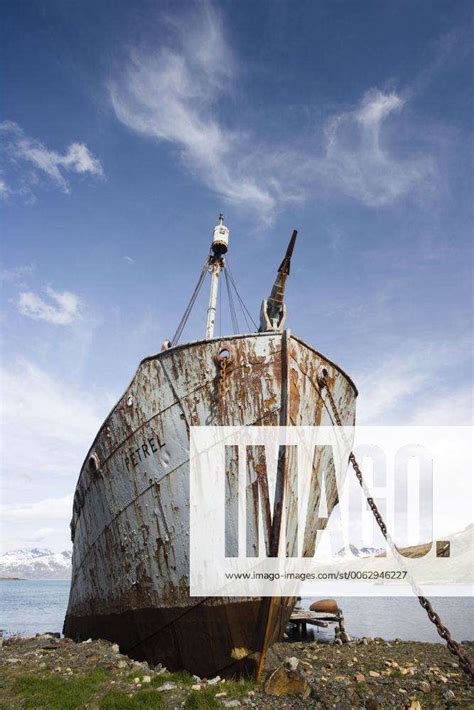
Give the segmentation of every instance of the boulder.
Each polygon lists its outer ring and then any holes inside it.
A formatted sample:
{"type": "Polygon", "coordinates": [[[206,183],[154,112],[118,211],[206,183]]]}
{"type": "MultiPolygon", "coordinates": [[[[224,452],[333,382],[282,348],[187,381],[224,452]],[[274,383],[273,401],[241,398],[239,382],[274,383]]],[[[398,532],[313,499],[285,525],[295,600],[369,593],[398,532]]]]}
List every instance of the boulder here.
{"type": "Polygon", "coordinates": [[[37,648],[43,650],[53,650],[58,649],[60,645],[59,641],[55,638],[49,635],[43,635],[38,637],[37,648]]]}
{"type": "Polygon", "coordinates": [[[291,695],[299,695],[305,698],[309,696],[311,689],[308,682],[298,670],[290,670],[284,666],[280,666],[270,674],[265,684],[265,692],[270,695],[280,696],[291,695]]]}
{"type": "Polygon", "coordinates": [[[157,688],[157,691],[167,691],[172,690],[177,688],[177,687],[176,683],[172,682],[167,682],[157,688]]]}
{"type": "Polygon", "coordinates": [[[295,671],[298,667],[299,663],[299,660],[295,657],[287,657],[284,659],[284,663],[287,669],[291,671],[295,671]]]}
{"type": "Polygon", "coordinates": [[[207,680],[207,684],[210,685],[217,685],[221,680],[220,676],[217,676],[213,678],[207,680]]]}

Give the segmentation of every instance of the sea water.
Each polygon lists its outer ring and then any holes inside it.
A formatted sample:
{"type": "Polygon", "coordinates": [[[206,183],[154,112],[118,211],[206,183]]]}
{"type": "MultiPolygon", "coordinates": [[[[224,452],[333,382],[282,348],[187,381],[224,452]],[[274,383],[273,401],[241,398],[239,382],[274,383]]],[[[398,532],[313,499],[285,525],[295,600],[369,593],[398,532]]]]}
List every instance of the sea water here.
{"type": "Polygon", "coordinates": [[[0,580],[0,626],[5,636],[12,635],[30,636],[44,631],[57,632],[62,632],[62,628],[68,601],[70,585],[70,580],[0,580]]]}
{"type": "MultiPolygon", "coordinates": [[[[387,640],[396,638],[414,641],[442,642],[433,625],[415,598],[399,597],[353,597],[345,598],[339,597],[337,601],[344,614],[346,631],[353,636],[381,637],[387,640]]],[[[5,636],[16,634],[27,636],[46,631],[61,632],[68,601],[70,582],[54,580],[43,581],[35,580],[0,580],[0,626],[5,636]]],[[[451,632],[454,638],[460,640],[474,640],[474,599],[466,597],[433,598],[432,603],[451,632]]],[[[315,629],[315,637],[323,641],[333,634],[333,630],[315,629]]],[[[304,599],[302,605],[307,608],[312,600],[304,599]]]]}

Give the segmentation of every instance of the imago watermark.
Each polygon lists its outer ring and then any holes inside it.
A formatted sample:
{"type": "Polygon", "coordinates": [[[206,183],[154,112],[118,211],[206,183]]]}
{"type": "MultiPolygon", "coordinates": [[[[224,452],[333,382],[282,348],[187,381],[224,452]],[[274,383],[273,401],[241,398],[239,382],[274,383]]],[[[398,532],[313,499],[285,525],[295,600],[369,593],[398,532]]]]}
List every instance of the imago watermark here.
{"type": "Polygon", "coordinates": [[[190,593],[194,596],[242,596],[401,595],[426,592],[432,595],[471,595],[473,587],[472,427],[263,427],[190,427],[190,593]],[[386,524],[389,540],[384,539],[366,501],[373,498],[386,524]],[[362,469],[365,486],[363,490],[348,463],[349,452],[353,451],[362,469]]]}

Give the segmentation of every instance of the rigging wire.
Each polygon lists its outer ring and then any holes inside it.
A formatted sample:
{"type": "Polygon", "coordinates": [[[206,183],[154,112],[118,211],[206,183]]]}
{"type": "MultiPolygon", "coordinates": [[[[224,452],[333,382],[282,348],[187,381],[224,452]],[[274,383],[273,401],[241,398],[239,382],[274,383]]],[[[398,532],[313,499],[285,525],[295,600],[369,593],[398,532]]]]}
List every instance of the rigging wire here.
{"type": "Polygon", "coordinates": [[[229,279],[229,275],[226,268],[224,268],[224,273],[227,293],[232,323],[233,330],[233,334],[237,334],[239,331],[239,326],[235,306],[234,301],[232,295],[230,283],[229,279]]]}
{"type": "Polygon", "coordinates": [[[190,314],[201,288],[209,265],[209,257],[207,257],[197,283],[176,331],[171,341],[171,346],[176,345],[179,341],[190,314]]]}
{"type": "MultiPolygon", "coordinates": [[[[235,293],[249,332],[253,331],[250,324],[250,320],[257,331],[259,328],[246,306],[238,290],[227,260],[223,268],[233,331],[234,335],[239,333],[239,326],[235,302],[232,293],[232,289],[235,293]]],[[[195,303],[203,284],[209,265],[209,257],[207,257],[201,272],[197,283],[175,333],[170,343],[173,346],[177,345],[180,339],[195,303]]],[[[220,336],[222,333],[222,291],[220,291],[219,298],[219,322],[220,336]]]]}
{"type": "MultiPolygon", "coordinates": [[[[246,323],[247,331],[250,332],[252,330],[246,313],[245,310],[242,309],[242,305],[241,307],[242,311],[246,323]]],[[[240,302],[239,303],[240,305],[240,302]]]]}
{"type": "Polygon", "coordinates": [[[227,259],[225,271],[229,273],[230,280],[239,301],[240,306],[244,315],[248,329],[251,331],[250,324],[246,316],[248,316],[256,329],[258,330],[258,327],[256,323],[241,297],[234,280],[229,264],[227,259]]]}

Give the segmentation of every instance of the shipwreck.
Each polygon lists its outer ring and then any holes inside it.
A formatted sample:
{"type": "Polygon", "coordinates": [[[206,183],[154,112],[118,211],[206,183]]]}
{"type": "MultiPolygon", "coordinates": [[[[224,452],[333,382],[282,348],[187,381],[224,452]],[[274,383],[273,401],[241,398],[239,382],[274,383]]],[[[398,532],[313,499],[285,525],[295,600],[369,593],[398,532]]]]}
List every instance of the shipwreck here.
{"type": "MultiPolygon", "coordinates": [[[[189,595],[189,427],[194,426],[291,426],[335,424],[332,411],[317,381],[322,371],[330,387],[344,425],[354,426],[357,389],[341,368],[285,328],[286,311],[284,293],[297,233],[293,233],[269,297],[263,301],[258,331],[214,338],[220,276],[228,277],[226,258],[230,234],[221,215],[213,234],[211,246],[195,290],[174,338],[163,346],[161,352],[143,359],[128,387],[102,425],[84,461],[75,492],[71,528],[73,547],[73,573],[64,633],[73,639],[106,638],[119,644],[121,652],[154,665],[160,663],[172,670],[185,669],[202,677],[260,673],[267,649],[282,636],[295,604],[295,598],[196,598],[189,595]],[[200,288],[210,274],[210,291],[205,338],[196,342],[178,343],[200,288]]],[[[265,521],[273,553],[278,554],[281,529],[281,500],[276,499],[273,516],[265,521]]],[[[310,505],[317,507],[322,459],[314,457],[310,505]]],[[[327,505],[329,514],[338,499],[335,485],[327,505]]],[[[288,461],[279,459],[279,476],[284,479],[288,461]]],[[[258,487],[257,472],[248,482],[250,493],[258,487]]]]}

